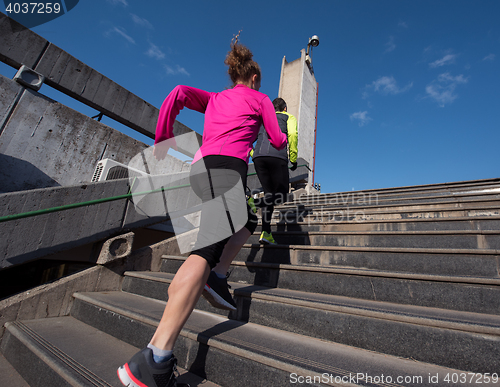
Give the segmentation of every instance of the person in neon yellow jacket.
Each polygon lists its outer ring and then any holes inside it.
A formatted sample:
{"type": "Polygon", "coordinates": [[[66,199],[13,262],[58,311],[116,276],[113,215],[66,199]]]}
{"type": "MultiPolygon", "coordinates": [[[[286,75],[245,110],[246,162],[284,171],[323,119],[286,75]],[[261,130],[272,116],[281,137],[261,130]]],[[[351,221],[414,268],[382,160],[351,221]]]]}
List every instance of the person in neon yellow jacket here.
{"type": "Polygon", "coordinates": [[[288,147],[281,150],[278,150],[271,145],[264,127],[260,129],[255,147],[251,155],[254,162],[255,170],[262,185],[264,192],[264,197],[254,201],[255,206],[262,208],[262,232],[259,241],[263,244],[276,244],[271,232],[271,226],[270,224],[274,206],[286,202],[289,188],[288,160],[292,164],[291,171],[297,169],[297,150],[298,140],[297,121],[295,117],[287,112],[287,106],[285,101],[281,98],[276,98],[273,102],[280,128],[283,133],[287,135],[288,141],[288,147]]]}

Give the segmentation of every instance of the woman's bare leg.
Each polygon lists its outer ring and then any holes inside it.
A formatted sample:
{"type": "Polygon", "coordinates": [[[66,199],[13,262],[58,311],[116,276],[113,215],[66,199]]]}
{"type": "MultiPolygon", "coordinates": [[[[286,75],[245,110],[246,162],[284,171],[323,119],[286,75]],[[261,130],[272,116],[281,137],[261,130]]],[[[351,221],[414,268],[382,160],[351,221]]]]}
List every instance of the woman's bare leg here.
{"type": "Polygon", "coordinates": [[[251,235],[250,231],[245,227],[244,227],[231,236],[225,246],[219,262],[212,270],[217,273],[225,276],[228,271],[233,260],[251,235]]]}
{"type": "Polygon", "coordinates": [[[206,260],[200,256],[194,254],[189,256],[179,269],[169,287],[168,292],[169,298],[160,322],[151,341],[152,344],[160,349],[168,350],[172,350],[183,326],[191,314],[201,294],[210,272],[210,268],[206,260]]]}

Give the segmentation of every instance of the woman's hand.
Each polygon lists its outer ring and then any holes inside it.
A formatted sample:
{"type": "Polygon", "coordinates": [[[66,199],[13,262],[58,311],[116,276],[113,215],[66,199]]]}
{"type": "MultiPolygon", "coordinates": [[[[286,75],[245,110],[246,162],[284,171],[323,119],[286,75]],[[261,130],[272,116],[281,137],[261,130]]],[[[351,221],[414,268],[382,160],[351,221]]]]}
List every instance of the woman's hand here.
{"type": "Polygon", "coordinates": [[[168,152],[170,148],[173,148],[175,151],[177,148],[176,142],[174,138],[169,139],[161,142],[154,145],[153,154],[157,160],[161,160],[165,159],[168,152]]]}
{"type": "Polygon", "coordinates": [[[164,142],[157,144],[154,145],[153,154],[157,160],[161,160],[165,159],[166,156],[170,147],[169,148],[168,144],[164,144],[164,142]]]}

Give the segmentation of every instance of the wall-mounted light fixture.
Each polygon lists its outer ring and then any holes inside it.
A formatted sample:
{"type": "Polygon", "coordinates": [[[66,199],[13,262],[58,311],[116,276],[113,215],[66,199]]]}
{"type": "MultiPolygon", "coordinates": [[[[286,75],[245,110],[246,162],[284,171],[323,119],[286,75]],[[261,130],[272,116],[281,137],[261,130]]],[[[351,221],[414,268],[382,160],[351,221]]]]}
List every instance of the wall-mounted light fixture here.
{"type": "Polygon", "coordinates": [[[319,38],[317,35],[313,35],[310,39],[309,37],[309,42],[307,46],[306,57],[305,59],[308,64],[312,66],[312,47],[317,47],[319,44],[319,38]]]}

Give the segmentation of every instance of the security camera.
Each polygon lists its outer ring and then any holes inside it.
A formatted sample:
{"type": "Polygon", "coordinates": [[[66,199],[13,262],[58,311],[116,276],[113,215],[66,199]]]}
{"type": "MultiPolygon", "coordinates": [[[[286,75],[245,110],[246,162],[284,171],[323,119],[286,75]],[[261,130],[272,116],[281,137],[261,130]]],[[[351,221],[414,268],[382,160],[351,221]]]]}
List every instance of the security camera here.
{"type": "Polygon", "coordinates": [[[307,46],[307,49],[305,59],[306,63],[308,63],[312,68],[312,47],[317,47],[319,44],[319,38],[317,35],[313,35],[310,39],[309,37],[309,42],[307,46]]]}
{"type": "Polygon", "coordinates": [[[309,44],[314,47],[317,47],[319,44],[319,37],[317,35],[313,35],[310,39],[309,37],[309,44]]]}

